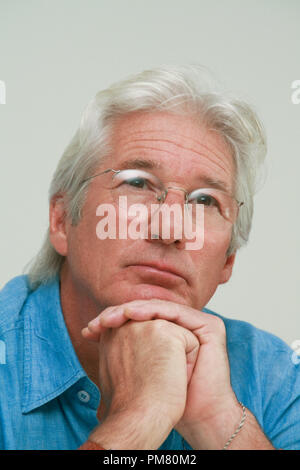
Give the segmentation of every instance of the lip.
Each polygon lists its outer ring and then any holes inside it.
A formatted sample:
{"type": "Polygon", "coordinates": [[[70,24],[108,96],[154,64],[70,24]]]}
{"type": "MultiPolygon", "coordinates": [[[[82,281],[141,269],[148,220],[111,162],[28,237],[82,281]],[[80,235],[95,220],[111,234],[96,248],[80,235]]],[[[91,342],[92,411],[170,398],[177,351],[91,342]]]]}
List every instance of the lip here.
{"type": "Polygon", "coordinates": [[[154,262],[156,263],[150,262],[143,262],[141,263],[133,263],[127,266],[128,267],[132,266],[132,267],[136,266],[139,267],[152,268],[155,270],[169,274],[170,274],[185,280],[187,283],[187,280],[183,273],[172,266],[159,262],[154,262]]]}

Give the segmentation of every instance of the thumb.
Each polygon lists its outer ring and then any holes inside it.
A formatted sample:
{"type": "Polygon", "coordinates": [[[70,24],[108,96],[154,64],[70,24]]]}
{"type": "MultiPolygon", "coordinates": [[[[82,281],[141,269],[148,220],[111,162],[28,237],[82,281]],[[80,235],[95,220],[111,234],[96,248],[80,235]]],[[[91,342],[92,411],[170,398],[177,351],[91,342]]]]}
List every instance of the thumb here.
{"type": "Polygon", "coordinates": [[[184,330],[183,333],[185,341],[185,346],[187,370],[187,383],[189,383],[191,379],[193,372],[198,356],[200,345],[198,338],[191,332],[185,328],[181,328],[184,330]]]}

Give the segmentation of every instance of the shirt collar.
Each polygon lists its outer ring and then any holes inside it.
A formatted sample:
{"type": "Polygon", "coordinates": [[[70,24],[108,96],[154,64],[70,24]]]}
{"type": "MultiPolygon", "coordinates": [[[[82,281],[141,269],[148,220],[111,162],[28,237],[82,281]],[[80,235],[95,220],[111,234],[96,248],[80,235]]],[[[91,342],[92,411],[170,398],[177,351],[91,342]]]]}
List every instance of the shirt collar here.
{"type": "Polygon", "coordinates": [[[81,378],[86,376],[73,347],[63,316],[60,300],[59,278],[57,278],[51,283],[41,286],[30,294],[24,307],[24,371],[22,412],[26,413],[44,404],[58,396],[81,378]]]}

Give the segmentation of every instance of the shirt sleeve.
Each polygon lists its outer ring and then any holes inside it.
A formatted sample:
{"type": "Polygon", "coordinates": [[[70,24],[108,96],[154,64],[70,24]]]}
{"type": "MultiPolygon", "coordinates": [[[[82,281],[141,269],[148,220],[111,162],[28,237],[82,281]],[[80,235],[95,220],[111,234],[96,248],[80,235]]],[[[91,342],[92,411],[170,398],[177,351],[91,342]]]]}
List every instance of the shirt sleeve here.
{"type": "Polygon", "coordinates": [[[286,450],[300,450],[300,359],[296,360],[292,350],[287,347],[286,349],[279,351],[273,356],[273,360],[265,373],[266,386],[264,388],[266,392],[263,398],[264,402],[264,415],[263,420],[266,433],[272,442],[275,448],[286,450]]]}
{"type": "Polygon", "coordinates": [[[88,440],[82,444],[77,450],[107,450],[105,449],[96,443],[90,440],[88,440]]]}

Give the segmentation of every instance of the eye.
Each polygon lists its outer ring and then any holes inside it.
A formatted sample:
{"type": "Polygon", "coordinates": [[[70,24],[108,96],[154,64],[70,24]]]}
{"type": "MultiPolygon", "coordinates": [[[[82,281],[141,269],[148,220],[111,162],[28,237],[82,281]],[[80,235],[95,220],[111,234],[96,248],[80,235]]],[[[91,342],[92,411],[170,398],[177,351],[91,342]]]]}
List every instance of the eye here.
{"type": "Polygon", "coordinates": [[[212,195],[199,191],[194,191],[189,197],[189,202],[196,204],[201,204],[205,206],[212,207],[219,207],[219,204],[217,200],[212,195]]]}
{"type": "Polygon", "coordinates": [[[122,186],[123,188],[127,187],[127,189],[136,190],[141,190],[145,191],[150,190],[155,190],[160,183],[155,176],[144,171],[133,169],[129,169],[127,170],[123,170],[119,172],[114,176],[113,181],[113,187],[117,188],[122,186]]]}
{"type": "Polygon", "coordinates": [[[149,189],[150,187],[150,183],[146,178],[140,177],[131,177],[133,178],[128,178],[123,181],[122,183],[134,187],[132,188],[145,189],[149,189]]]}

